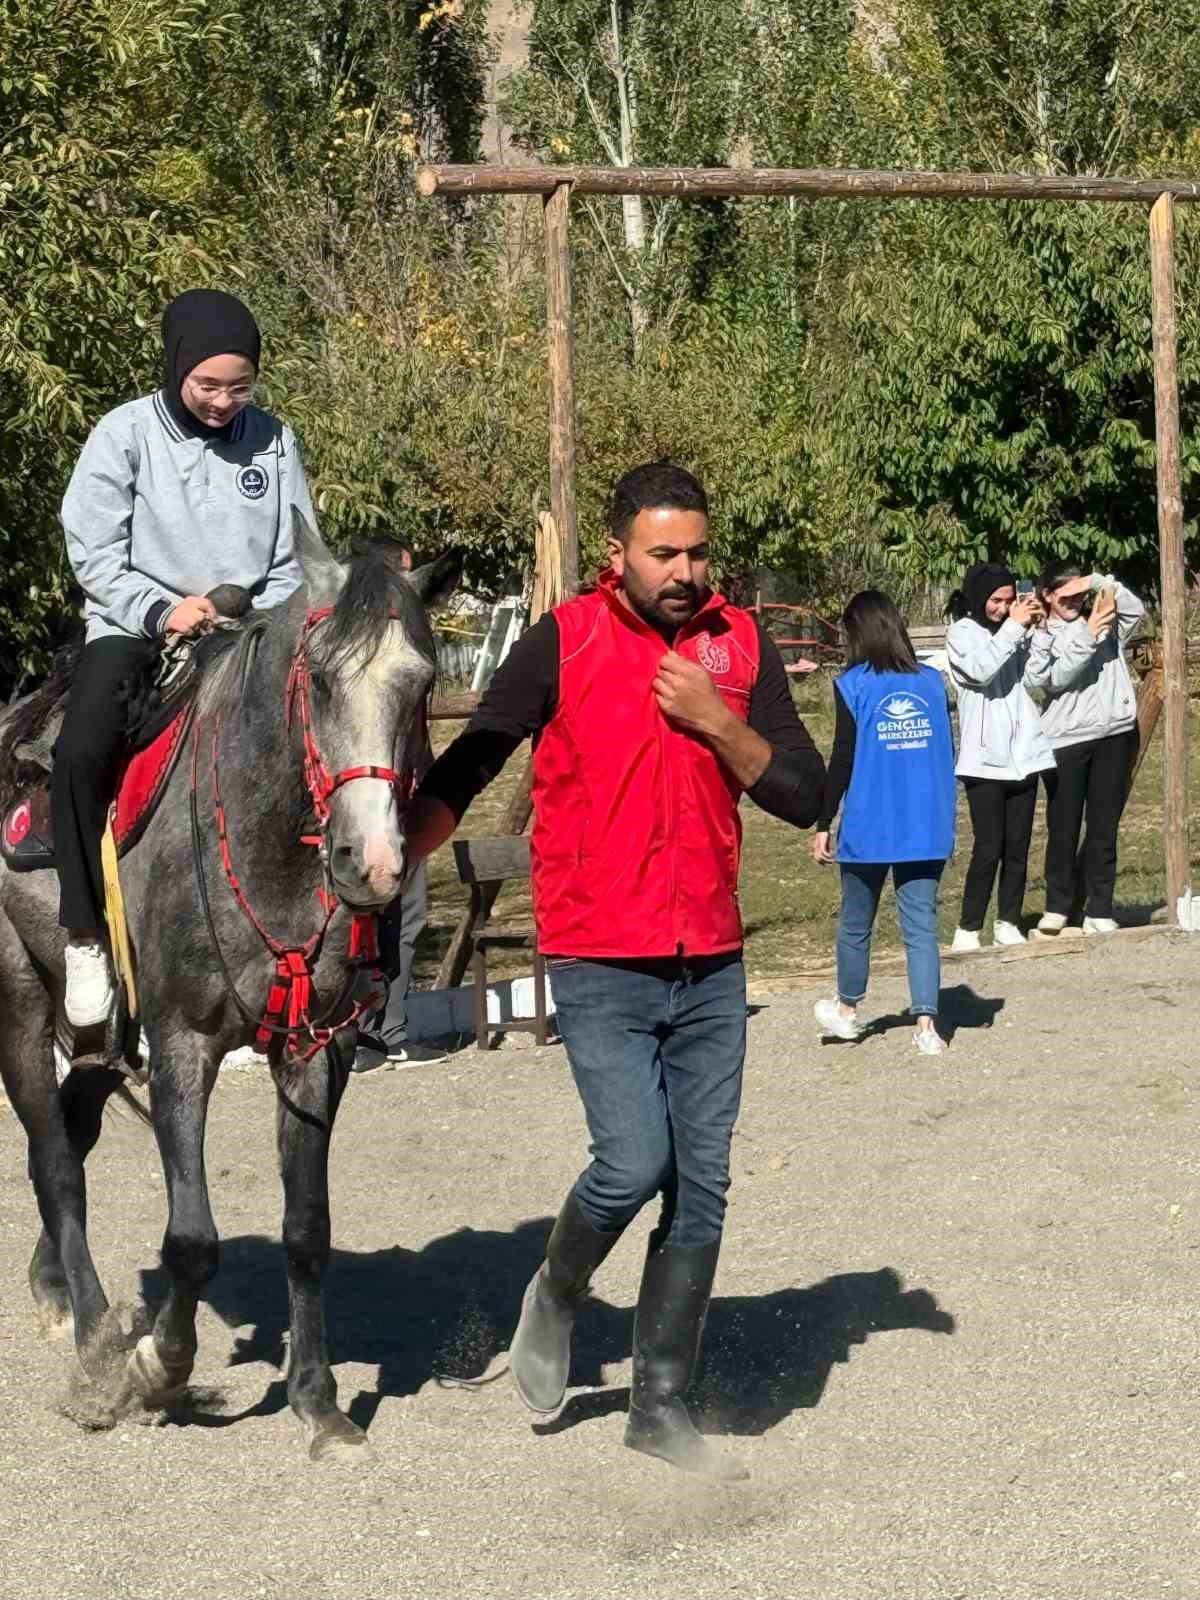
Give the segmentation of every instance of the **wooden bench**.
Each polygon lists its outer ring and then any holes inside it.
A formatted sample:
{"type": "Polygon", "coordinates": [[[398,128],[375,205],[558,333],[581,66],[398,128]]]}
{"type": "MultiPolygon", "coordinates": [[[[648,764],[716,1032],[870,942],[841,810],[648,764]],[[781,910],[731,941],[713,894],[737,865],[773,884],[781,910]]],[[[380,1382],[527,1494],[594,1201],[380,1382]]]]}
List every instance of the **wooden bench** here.
{"type": "Polygon", "coordinates": [[[532,920],[490,921],[494,901],[503,883],[530,876],[529,837],[517,836],[454,840],[453,849],[460,880],[470,888],[469,924],[475,987],[475,1023],[477,1048],[485,1050],[490,1047],[490,1028],[487,1015],[487,953],[490,948],[530,949],[533,953],[534,1019],[503,1022],[503,1031],[533,1032],[538,1046],[548,1043],[545,961],[537,950],[536,933],[532,920]]]}

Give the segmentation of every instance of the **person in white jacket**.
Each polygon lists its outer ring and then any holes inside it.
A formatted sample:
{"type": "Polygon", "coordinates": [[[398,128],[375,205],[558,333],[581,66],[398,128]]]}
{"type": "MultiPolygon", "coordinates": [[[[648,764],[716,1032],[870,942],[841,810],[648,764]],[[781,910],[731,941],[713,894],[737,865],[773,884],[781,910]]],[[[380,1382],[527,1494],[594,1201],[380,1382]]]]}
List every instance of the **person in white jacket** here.
{"type": "Polygon", "coordinates": [[[982,563],[968,570],[947,611],[954,619],[946,634],[947,664],[957,691],[960,739],[956,773],[963,782],[975,838],[965,881],[961,914],[951,949],[958,951],[980,948],[980,937],[999,868],[999,887],[993,937],[997,944],[1023,944],[1022,918],[1028,859],[1040,773],[1054,768],[1055,758],[1027,684],[1033,628],[1043,615],[1036,595],[1018,596],[1013,572],[1001,564],[982,563]]]}
{"type": "Polygon", "coordinates": [[[1048,618],[1034,636],[1028,675],[1029,686],[1045,695],[1041,721],[1055,753],[1056,770],[1047,776],[1046,910],[1038,925],[1038,935],[1056,937],[1081,925],[1085,934],[1110,933],[1118,926],[1113,914],[1119,825],[1129,792],[1138,749],[1136,694],[1123,650],[1146,614],[1142,601],[1110,575],[1084,574],[1077,562],[1057,561],[1043,572],[1039,587],[1048,618]],[[1082,851],[1078,841],[1086,822],[1082,851]]]}

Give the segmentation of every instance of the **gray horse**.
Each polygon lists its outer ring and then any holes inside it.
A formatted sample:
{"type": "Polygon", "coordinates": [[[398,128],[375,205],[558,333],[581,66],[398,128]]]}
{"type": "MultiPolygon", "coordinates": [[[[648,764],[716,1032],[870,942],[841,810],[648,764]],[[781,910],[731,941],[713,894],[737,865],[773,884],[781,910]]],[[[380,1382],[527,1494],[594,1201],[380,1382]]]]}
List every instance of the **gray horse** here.
{"type": "Polygon", "coordinates": [[[204,1144],[207,1104],[223,1056],[252,1039],[278,968],[278,948],[303,950],[329,915],[325,937],[310,951],[297,1013],[276,1007],[268,1052],[275,1084],[291,1326],[288,1395],[309,1436],[310,1457],[368,1454],[365,1435],[340,1411],[325,1338],[321,1280],[329,1257],[328,1147],[355,1042],[355,1028],[324,1032],[354,1014],[352,935],[397,893],[404,873],[404,783],[419,759],[424,707],[435,673],[434,638],[424,609],[453,587],[459,564],[453,553],[404,576],[397,546],[375,545],[341,566],[305,527],[295,531],[307,585],[274,611],[258,613],[202,673],[189,741],[151,822],[121,864],[149,1064],[150,1114],[165,1174],[169,1215],[161,1249],[169,1290],[148,1331],[127,1331],[100,1284],[87,1242],[84,1160],[99,1136],[104,1102],[124,1080],[115,1069],[73,1070],[59,1090],[51,1047],[63,977],[63,934],[56,924],[57,880],[51,871],[13,875],[0,861],[0,1077],[28,1138],[30,1172],[43,1225],[28,1273],[35,1302],[49,1332],[74,1333],[78,1358],[64,1405],[83,1425],[103,1427],[134,1411],[165,1406],[181,1393],[193,1369],[197,1301],[218,1268],[218,1240],[207,1193],[204,1144]]]}

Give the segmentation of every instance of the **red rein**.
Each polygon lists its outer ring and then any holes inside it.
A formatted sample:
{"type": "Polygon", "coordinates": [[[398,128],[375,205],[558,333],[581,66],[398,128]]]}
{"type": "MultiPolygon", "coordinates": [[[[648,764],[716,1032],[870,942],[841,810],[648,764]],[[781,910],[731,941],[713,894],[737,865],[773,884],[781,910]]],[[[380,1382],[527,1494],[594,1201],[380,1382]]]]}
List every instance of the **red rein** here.
{"type": "MultiPolygon", "coordinates": [[[[326,840],[332,796],[345,785],[367,777],[392,783],[400,803],[407,805],[415,788],[415,772],[362,764],[331,773],[322,756],[313,729],[310,698],[311,678],[308,650],[311,633],[330,615],[331,608],[309,610],[288,672],[285,705],[287,727],[299,720],[304,750],[303,774],[317,824],[317,833],[302,836],[302,842],[318,847],[326,874],[326,885],[318,891],[325,913],[321,927],[301,946],[287,946],[269,933],[250,904],[236,874],[229,845],[225,811],[220,791],[218,758],[219,724],[213,729],[211,743],[211,777],[215,821],[223,870],[236,901],[275,960],[275,973],[254,1042],[264,1049],[274,1037],[286,1036],[286,1054],[294,1061],[307,1062],[342,1029],[354,1023],[382,997],[379,991],[353,1003],[348,1016],[327,1026],[310,1016],[313,975],[330,924],[340,903],[329,885],[326,840]]],[[[352,913],[346,961],[378,973],[377,913],[352,913]]],[[[196,787],[200,730],[198,721],[194,739],[192,784],[196,787]]]]}

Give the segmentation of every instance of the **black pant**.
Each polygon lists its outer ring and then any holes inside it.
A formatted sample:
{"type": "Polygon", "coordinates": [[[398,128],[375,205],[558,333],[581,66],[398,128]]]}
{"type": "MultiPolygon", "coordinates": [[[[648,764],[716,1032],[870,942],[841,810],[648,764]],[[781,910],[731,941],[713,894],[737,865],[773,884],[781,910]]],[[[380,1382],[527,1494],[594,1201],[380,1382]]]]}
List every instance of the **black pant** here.
{"type": "Polygon", "coordinates": [[[402,892],[379,916],[379,934],[381,966],[388,980],[388,992],[380,1008],[365,1026],[364,1031],[378,1036],[389,1046],[403,1045],[408,1041],[407,1004],[417,940],[427,921],[428,877],[426,864],[422,862],[412,874],[402,892]]]}
{"type": "Polygon", "coordinates": [[[124,745],[126,707],[118,692],[121,682],[146,660],[153,647],[147,642],[116,635],[86,645],[73,682],[62,728],[54,748],[52,784],[52,815],[60,888],[60,925],[76,931],[102,927],[103,890],[100,863],[100,842],[115,789],[124,745]]]}
{"type": "Polygon", "coordinates": [[[1112,918],[1117,861],[1117,838],[1121,817],[1128,797],[1139,740],[1137,729],[1056,750],[1056,770],[1045,774],[1047,794],[1046,911],[1066,915],[1070,923],[1078,923],[1084,915],[1099,918],[1112,918]],[[1086,835],[1081,849],[1078,841],[1086,818],[1086,835]]]}
{"type": "Polygon", "coordinates": [[[959,927],[976,932],[982,929],[998,868],[1000,873],[997,913],[999,920],[1019,925],[1022,918],[1028,859],[1037,795],[1037,775],[1015,782],[967,777],[963,779],[974,835],[973,849],[965,881],[959,927]]]}

